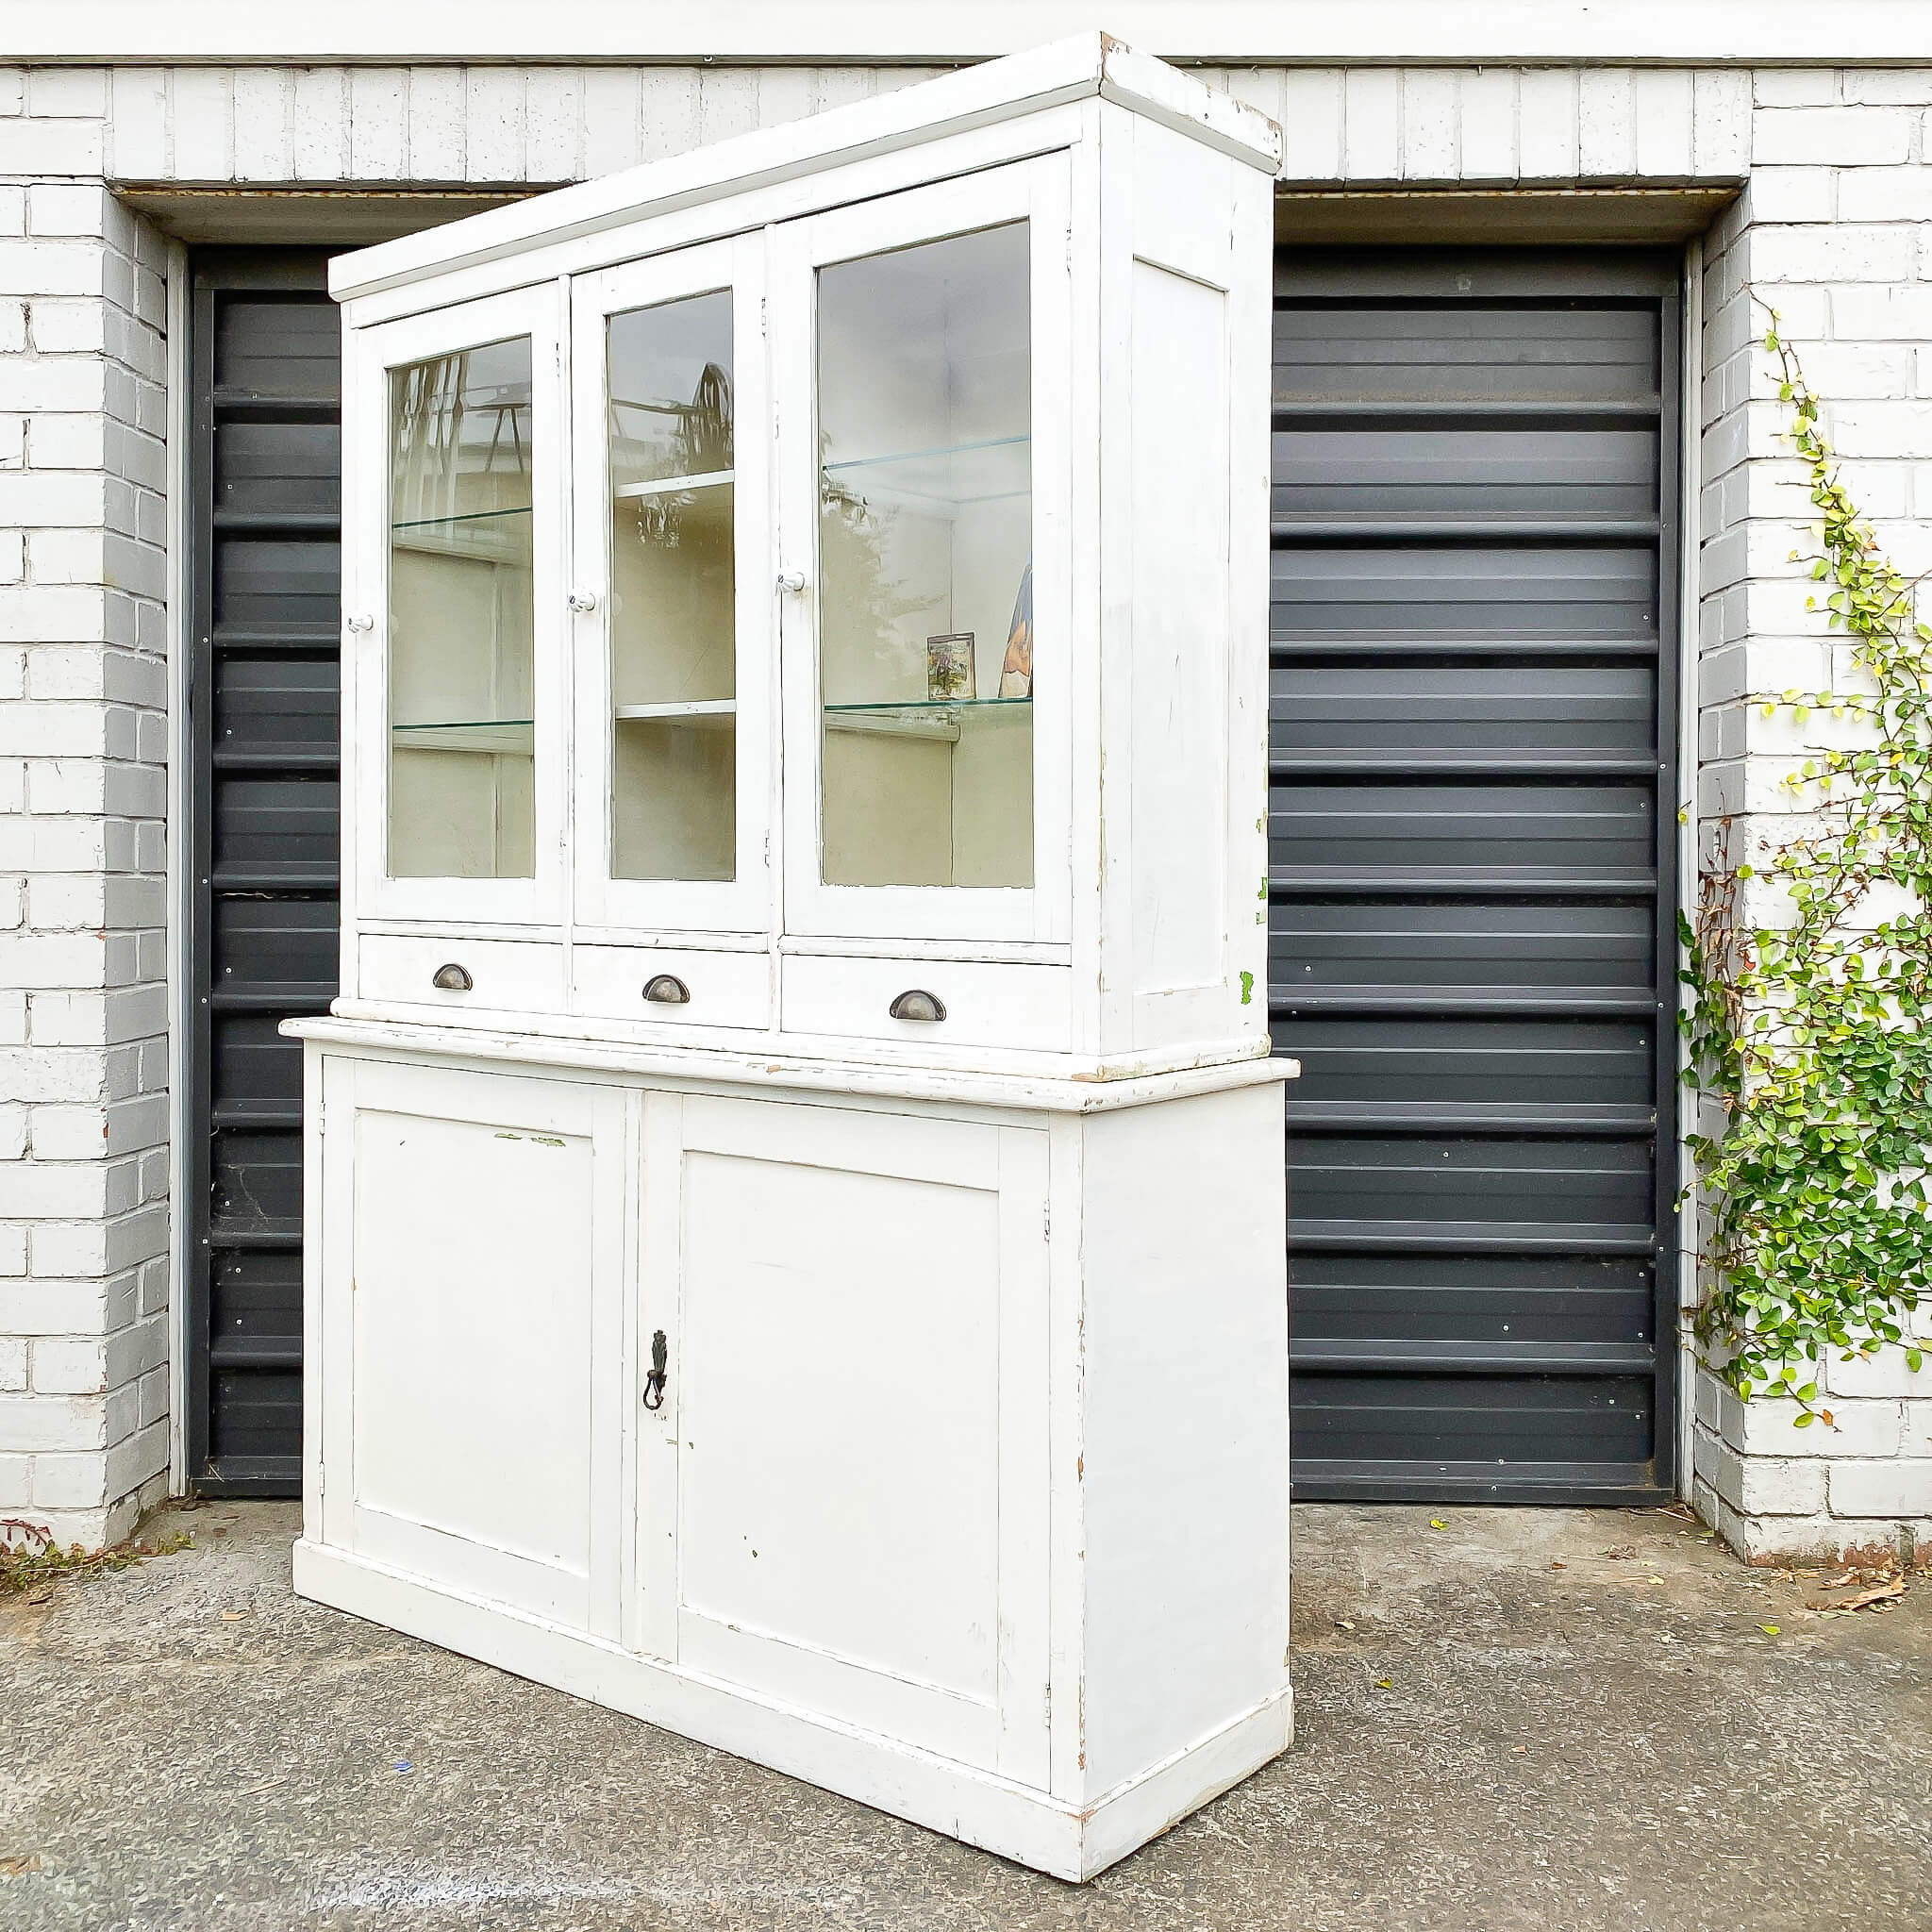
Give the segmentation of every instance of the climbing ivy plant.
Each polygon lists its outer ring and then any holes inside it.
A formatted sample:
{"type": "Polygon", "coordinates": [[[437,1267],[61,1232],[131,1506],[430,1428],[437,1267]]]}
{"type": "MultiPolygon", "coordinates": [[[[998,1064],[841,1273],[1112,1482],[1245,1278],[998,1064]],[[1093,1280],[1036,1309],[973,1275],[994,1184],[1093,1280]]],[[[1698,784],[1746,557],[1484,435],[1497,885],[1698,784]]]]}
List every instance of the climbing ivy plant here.
{"type": "Polygon", "coordinates": [[[1734,854],[1729,818],[1712,823],[1696,919],[1683,921],[1687,1081],[1703,1091],[1708,1134],[1689,1135],[1706,1201],[1700,1297],[1693,1319],[1704,1357],[1740,1393],[1794,1398],[1799,1426],[1832,1418],[1819,1399],[1818,1366],[1833,1349],[1848,1359],[1907,1340],[1907,1317],[1932,1290],[1932,631],[1916,617],[1916,587],[1882,553],[1848,492],[1801,368],[1774,314],[1764,346],[1776,358],[1791,448],[1806,470],[1816,517],[1811,575],[1824,589],[1807,600],[1848,641],[1849,674],[1828,676],[1828,691],[1754,696],[1765,716],[1833,720],[1832,748],[1815,750],[1786,777],[1795,829],[1751,853],[1734,854]]]}

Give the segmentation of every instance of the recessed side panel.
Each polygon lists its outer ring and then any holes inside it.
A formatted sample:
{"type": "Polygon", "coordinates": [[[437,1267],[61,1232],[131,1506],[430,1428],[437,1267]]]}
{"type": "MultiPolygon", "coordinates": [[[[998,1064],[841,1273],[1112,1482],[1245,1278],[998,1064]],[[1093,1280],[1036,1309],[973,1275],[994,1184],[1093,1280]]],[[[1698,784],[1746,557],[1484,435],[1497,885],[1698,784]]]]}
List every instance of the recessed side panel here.
{"type": "Polygon", "coordinates": [[[1082,1377],[1085,1633],[1084,1777],[1088,1800],[1286,1691],[1289,1594],[1288,1405],[1278,1089],[1269,1085],[1099,1115],[1084,1124],[1082,1233],[1085,1271],[1082,1377]]]}

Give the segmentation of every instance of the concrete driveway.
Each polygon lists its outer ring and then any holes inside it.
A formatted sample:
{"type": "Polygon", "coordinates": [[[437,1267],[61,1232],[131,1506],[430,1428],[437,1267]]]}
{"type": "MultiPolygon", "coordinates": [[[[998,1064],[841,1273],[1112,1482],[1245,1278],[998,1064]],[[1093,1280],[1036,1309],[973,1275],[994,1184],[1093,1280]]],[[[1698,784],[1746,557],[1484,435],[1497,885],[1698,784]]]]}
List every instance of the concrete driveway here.
{"type": "Polygon", "coordinates": [[[28,1928],[891,1928],[895,1932],[1224,1928],[1771,1928],[1932,1924],[1932,1576],[1886,1612],[1806,1615],[1824,1582],[1742,1569],[1692,1526],[1657,1512],[1439,1510],[1303,1506],[1296,1512],[1298,1741],[1287,1757],[1081,1890],[628,1720],[291,1597],[288,1581],[292,1506],[217,1505],[158,1518],[146,1531],[192,1530],[194,1549],[0,1609],[0,1926],[28,1928]]]}

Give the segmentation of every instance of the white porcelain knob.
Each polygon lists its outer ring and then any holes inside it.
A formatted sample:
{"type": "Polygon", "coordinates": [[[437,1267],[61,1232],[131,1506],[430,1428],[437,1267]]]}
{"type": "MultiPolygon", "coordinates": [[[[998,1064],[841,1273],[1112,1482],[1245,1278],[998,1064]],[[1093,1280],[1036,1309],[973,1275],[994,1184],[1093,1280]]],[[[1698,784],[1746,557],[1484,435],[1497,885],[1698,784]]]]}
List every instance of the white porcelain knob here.
{"type": "Polygon", "coordinates": [[[571,591],[567,598],[570,609],[581,613],[587,613],[595,609],[598,601],[597,594],[592,591],[581,588],[571,591]]]}
{"type": "Polygon", "coordinates": [[[374,617],[366,613],[356,613],[346,617],[346,627],[352,632],[364,632],[373,629],[375,621],[374,617]]]}
{"type": "Polygon", "coordinates": [[[791,570],[778,573],[776,579],[777,588],[782,591],[792,593],[802,592],[806,587],[807,579],[804,571],[791,570]]]}

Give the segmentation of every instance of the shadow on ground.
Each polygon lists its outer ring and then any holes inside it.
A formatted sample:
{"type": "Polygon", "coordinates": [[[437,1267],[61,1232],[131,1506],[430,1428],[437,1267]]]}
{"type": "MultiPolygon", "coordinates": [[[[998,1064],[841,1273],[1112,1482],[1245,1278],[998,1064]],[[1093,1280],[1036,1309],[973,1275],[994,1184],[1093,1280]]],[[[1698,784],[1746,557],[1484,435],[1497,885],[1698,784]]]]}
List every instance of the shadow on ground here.
{"type": "Polygon", "coordinates": [[[1806,1616],[1819,1584],[1740,1568],[1693,1527],[1659,1512],[1442,1510],[1306,1506],[1296,1510],[1298,1739],[1291,1754],[1086,1889],[1074,1889],[625,1718],[291,1597],[292,1505],[219,1505],[162,1518],[145,1532],[191,1529],[194,1550],[0,1607],[0,1924],[9,1928],[320,1928],[379,1923],[401,1932],[511,1928],[892,1928],[892,1932],[1183,1932],[1183,1928],[1671,1928],[1671,1932],[1932,1924],[1932,1577],[1886,1612],[1806,1616]]]}

